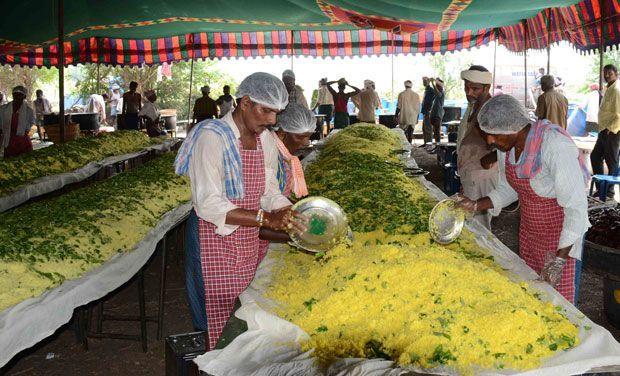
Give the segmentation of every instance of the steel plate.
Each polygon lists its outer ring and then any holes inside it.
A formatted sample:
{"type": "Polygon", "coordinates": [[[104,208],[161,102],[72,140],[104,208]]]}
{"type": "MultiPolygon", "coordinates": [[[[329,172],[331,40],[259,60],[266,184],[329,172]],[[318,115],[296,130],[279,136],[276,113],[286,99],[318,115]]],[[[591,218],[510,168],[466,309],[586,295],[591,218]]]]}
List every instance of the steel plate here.
{"type": "Polygon", "coordinates": [[[461,209],[457,208],[457,203],[453,200],[449,199],[445,199],[436,204],[429,217],[429,231],[433,239],[440,244],[449,244],[459,237],[463,228],[465,220],[465,212],[461,209]]]}
{"type": "Polygon", "coordinates": [[[296,246],[311,252],[324,252],[330,250],[342,240],[346,238],[348,233],[348,221],[346,215],[340,206],[332,200],[323,197],[313,196],[302,200],[296,203],[293,207],[294,210],[303,215],[308,219],[308,230],[304,233],[299,235],[291,234],[291,239],[296,246]]]}

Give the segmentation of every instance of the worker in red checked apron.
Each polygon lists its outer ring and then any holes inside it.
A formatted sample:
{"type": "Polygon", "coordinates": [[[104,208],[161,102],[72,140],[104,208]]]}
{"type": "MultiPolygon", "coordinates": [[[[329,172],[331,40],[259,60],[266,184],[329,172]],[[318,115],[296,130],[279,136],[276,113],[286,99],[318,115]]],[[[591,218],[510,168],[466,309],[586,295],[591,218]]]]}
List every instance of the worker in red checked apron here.
{"type": "Polygon", "coordinates": [[[531,121],[525,109],[515,98],[508,95],[499,95],[488,100],[479,111],[478,122],[488,144],[503,152],[498,156],[499,178],[497,187],[486,196],[475,201],[465,198],[460,202],[463,207],[472,211],[490,210],[493,215],[498,215],[501,210],[518,199],[521,207],[521,219],[519,232],[520,258],[573,304],[576,299],[582,249],[582,239],[590,224],[588,220],[586,186],[589,175],[581,154],[568,133],[559,126],[545,120],[531,121]]]}
{"type": "Polygon", "coordinates": [[[254,277],[259,261],[259,229],[263,227],[279,231],[304,231],[305,227],[299,215],[291,210],[291,203],[280,191],[277,178],[278,160],[278,150],[272,135],[265,130],[276,122],[276,114],[285,108],[288,102],[288,95],[284,84],[276,77],[266,73],[255,73],[243,79],[236,92],[238,106],[221,119],[207,119],[193,127],[180,149],[175,164],[176,173],[189,175],[192,194],[193,211],[188,221],[186,239],[186,282],[193,323],[196,329],[208,331],[209,350],[214,348],[232,312],[234,304],[240,293],[246,289],[254,277]]]}

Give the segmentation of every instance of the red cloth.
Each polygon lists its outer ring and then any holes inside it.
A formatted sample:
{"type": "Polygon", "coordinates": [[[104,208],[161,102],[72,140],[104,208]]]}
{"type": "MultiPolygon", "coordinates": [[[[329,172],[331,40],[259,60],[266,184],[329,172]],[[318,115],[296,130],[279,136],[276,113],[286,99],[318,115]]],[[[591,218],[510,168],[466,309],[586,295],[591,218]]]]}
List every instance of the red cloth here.
{"type": "MultiPolygon", "coordinates": [[[[520,256],[536,273],[540,274],[544,266],[546,252],[557,253],[561,232],[563,227],[564,215],[563,209],[557,202],[556,198],[547,198],[537,195],[532,188],[528,178],[518,178],[516,172],[517,166],[510,163],[507,156],[505,166],[507,181],[518,194],[521,210],[521,217],[519,233],[520,256]]],[[[574,304],[575,258],[568,257],[567,262],[564,267],[560,283],[555,287],[557,291],[574,304]]]]}
{"type": "Polygon", "coordinates": [[[19,136],[17,135],[17,131],[19,120],[19,113],[15,110],[12,115],[11,122],[11,129],[9,137],[10,137],[8,145],[4,150],[4,157],[6,158],[15,156],[32,151],[32,144],[29,135],[27,134],[19,136]]]}
{"type": "Polygon", "coordinates": [[[341,93],[337,93],[334,109],[335,112],[348,112],[347,106],[348,100],[347,96],[346,95],[341,93]]]}
{"type": "MultiPolygon", "coordinates": [[[[205,289],[205,305],[208,325],[209,349],[214,348],[231,313],[235,302],[241,292],[245,290],[254,277],[259,261],[259,228],[241,226],[228,236],[220,236],[215,233],[216,226],[199,218],[200,256],[205,289]]],[[[256,136],[257,146],[256,150],[240,150],[243,172],[244,199],[231,199],[231,202],[239,207],[248,210],[258,210],[260,206],[260,200],[265,190],[265,172],[263,151],[259,136],[256,136]]]]}

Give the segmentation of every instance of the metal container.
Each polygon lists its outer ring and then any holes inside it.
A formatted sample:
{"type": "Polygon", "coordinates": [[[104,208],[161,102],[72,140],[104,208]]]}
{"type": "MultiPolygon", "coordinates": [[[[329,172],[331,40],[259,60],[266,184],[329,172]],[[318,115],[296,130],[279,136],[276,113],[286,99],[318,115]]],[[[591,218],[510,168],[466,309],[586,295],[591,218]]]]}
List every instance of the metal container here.
{"type": "Polygon", "coordinates": [[[165,129],[175,131],[177,126],[177,116],[175,115],[161,115],[161,119],[164,121],[165,129]]]}
{"type": "Polygon", "coordinates": [[[323,252],[331,249],[347,237],[348,231],[348,221],[346,215],[340,206],[332,200],[322,197],[314,196],[302,200],[296,203],[292,209],[308,218],[308,230],[304,233],[299,235],[293,234],[290,235],[293,242],[296,246],[311,252],[323,252]]]}
{"type": "Polygon", "coordinates": [[[165,341],[165,350],[166,376],[199,376],[199,371],[196,364],[191,360],[198,356],[204,354],[207,349],[205,339],[205,332],[195,332],[191,333],[168,336],[165,341]]]}
{"type": "Polygon", "coordinates": [[[85,112],[83,113],[75,113],[71,114],[71,118],[74,123],[78,123],[81,131],[99,131],[99,114],[94,112],[85,112]]]}
{"type": "Polygon", "coordinates": [[[453,200],[449,199],[445,199],[441,201],[433,208],[429,217],[429,232],[432,238],[438,243],[443,244],[447,244],[451,243],[459,237],[463,228],[465,220],[465,212],[457,207],[457,203],[453,200]]]}
{"type": "MultiPolygon", "coordinates": [[[[52,113],[48,114],[44,114],[43,117],[43,125],[50,125],[59,124],[59,114],[57,113],[52,113]]],[[[67,124],[71,123],[71,114],[65,114],[65,124],[67,124]]]]}

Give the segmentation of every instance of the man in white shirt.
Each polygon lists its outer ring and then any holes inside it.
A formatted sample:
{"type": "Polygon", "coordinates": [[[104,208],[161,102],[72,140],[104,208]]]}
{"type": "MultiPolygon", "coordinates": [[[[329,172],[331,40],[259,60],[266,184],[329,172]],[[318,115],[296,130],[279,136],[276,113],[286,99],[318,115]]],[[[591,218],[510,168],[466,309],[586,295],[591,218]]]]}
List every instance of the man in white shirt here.
{"type": "Polygon", "coordinates": [[[300,104],[309,109],[308,103],[303,93],[303,89],[298,85],[296,85],[296,78],[295,74],[292,70],[288,69],[282,73],[282,81],[287,89],[289,101],[291,103],[296,103],[300,104]]]}
{"type": "Polygon", "coordinates": [[[317,98],[317,102],[313,108],[313,112],[318,106],[318,113],[325,116],[325,120],[328,130],[330,129],[330,125],[334,109],[334,102],[332,94],[331,94],[327,85],[327,80],[328,79],[324,78],[319,81],[319,86],[317,98]]]}
{"type": "Polygon", "coordinates": [[[143,119],[144,119],[148,137],[154,137],[165,136],[167,133],[162,127],[160,123],[160,112],[156,104],[157,96],[154,90],[149,90],[143,93],[147,100],[142,107],[138,115],[143,119]]]}
{"type": "Polygon", "coordinates": [[[237,296],[250,284],[260,260],[259,229],[263,227],[277,231],[300,232],[306,230],[298,215],[291,210],[291,203],[280,191],[276,174],[278,167],[278,150],[273,137],[266,129],[276,123],[276,114],[288,104],[288,94],[282,81],[270,74],[259,72],[244,78],[236,92],[238,106],[221,119],[208,119],[193,127],[180,149],[175,164],[177,173],[189,175],[192,195],[193,211],[188,222],[186,238],[186,283],[194,327],[200,330],[208,330],[209,350],[214,348],[231,313],[237,296]]]}
{"type": "Polygon", "coordinates": [[[600,101],[599,85],[596,83],[594,83],[589,85],[590,92],[587,94],[582,102],[579,106],[586,114],[586,123],[585,134],[582,136],[587,136],[589,132],[598,132],[598,116],[600,101]]]}
{"type": "Polygon", "coordinates": [[[375,90],[373,81],[369,80],[364,80],[364,89],[356,96],[352,98],[353,102],[359,108],[358,119],[360,122],[371,123],[376,123],[375,111],[382,106],[378,95],[375,90]]]}
{"type": "Polygon", "coordinates": [[[486,196],[475,201],[465,198],[460,202],[463,208],[473,211],[490,210],[496,216],[502,209],[518,199],[521,207],[521,219],[519,233],[520,257],[569,301],[574,302],[576,290],[576,260],[581,259],[582,237],[590,225],[587,212],[586,183],[589,177],[585,164],[578,149],[567,132],[559,126],[552,124],[547,120],[531,121],[526,110],[515,98],[508,95],[501,95],[490,98],[480,110],[478,116],[479,127],[486,133],[486,143],[504,152],[499,155],[499,179],[497,188],[486,196]]]}
{"type": "Polygon", "coordinates": [[[106,121],[105,100],[103,95],[96,94],[92,94],[89,98],[86,107],[86,111],[100,114],[98,119],[100,123],[104,123],[106,121]]]}
{"type": "Polygon", "coordinates": [[[416,124],[418,123],[418,118],[420,111],[420,98],[418,94],[412,90],[412,81],[408,80],[404,82],[405,90],[398,95],[397,108],[395,114],[398,120],[400,126],[404,131],[408,141],[411,143],[414,129],[416,124]]]}
{"type": "Polygon", "coordinates": [[[122,103],[120,102],[122,98],[119,85],[115,84],[111,86],[112,92],[109,101],[110,111],[110,115],[108,119],[109,125],[113,127],[116,126],[117,120],[117,115],[122,109],[122,103]]]}
{"type": "Polygon", "coordinates": [[[42,90],[38,89],[35,93],[36,94],[36,98],[33,103],[36,119],[37,132],[42,139],[40,128],[43,124],[43,115],[52,113],[52,108],[50,102],[45,98],[42,90]]]}

